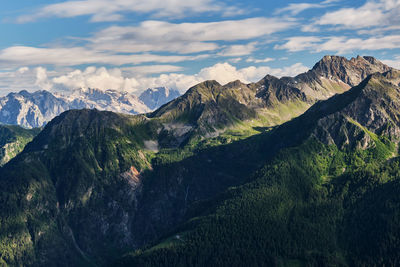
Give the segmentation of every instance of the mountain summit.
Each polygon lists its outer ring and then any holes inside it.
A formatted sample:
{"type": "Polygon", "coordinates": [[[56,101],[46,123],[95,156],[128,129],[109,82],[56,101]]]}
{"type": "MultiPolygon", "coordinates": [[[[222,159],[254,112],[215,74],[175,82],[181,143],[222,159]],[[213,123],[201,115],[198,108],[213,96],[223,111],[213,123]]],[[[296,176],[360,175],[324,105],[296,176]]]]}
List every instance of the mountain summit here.
{"type": "Polygon", "coordinates": [[[391,68],[384,64],[379,61],[373,57],[367,56],[362,57],[358,56],[349,60],[344,57],[336,56],[326,56],[317,63],[315,65],[312,69],[316,74],[329,79],[333,80],[342,81],[349,85],[353,87],[357,85],[369,75],[375,73],[383,73],[389,71],[391,68]]]}

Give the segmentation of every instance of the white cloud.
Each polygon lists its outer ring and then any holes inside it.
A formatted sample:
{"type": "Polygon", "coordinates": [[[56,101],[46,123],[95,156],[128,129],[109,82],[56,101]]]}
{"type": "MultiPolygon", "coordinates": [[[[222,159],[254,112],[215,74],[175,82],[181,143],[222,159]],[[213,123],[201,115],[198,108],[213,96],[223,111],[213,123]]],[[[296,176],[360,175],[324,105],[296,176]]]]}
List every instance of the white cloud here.
{"type": "MultiPolygon", "coordinates": [[[[177,24],[161,21],[145,21],[134,27],[128,26],[112,26],[98,32],[93,37],[88,39],[91,43],[90,46],[97,50],[114,51],[129,53],[152,51],[163,51],[174,52],[182,54],[217,50],[219,46],[215,41],[222,41],[229,42],[241,40],[248,40],[269,35],[273,33],[285,30],[294,25],[291,21],[273,18],[266,18],[260,17],[240,20],[228,20],[216,22],[200,23],[181,23],[177,24]]],[[[234,49],[241,47],[237,46],[232,48],[234,49]]]]}
{"type": "Polygon", "coordinates": [[[4,95],[11,92],[18,92],[22,90],[34,91],[39,90],[45,89],[49,89],[48,77],[48,73],[46,69],[42,68],[35,68],[31,69],[27,67],[22,67],[15,70],[5,71],[0,71],[0,95],[4,95]]]}
{"type": "Polygon", "coordinates": [[[15,46],[4,49],[0,51],[0,66],[41,65],[74,66],[84,64],[109,64],[113,65],[138,64],[149,62],[172,63],[198,59],[205,56],[184,56],[174,55],[168,56],[149,54],[135,54],[127,55],[115,54],[108,52],[97,51],[82,47],[60,48],[43,48],[20,46],[15,46]]]}
{"type": "Polygon", "coordinates": [[[256,59],[252,57],[249,57],[246,61],[246,62],[251,63],[265,63],[275,61],[275,59],[273,58],[267,57],[263,59],[256,59]]]}
{"type": "Polygon", "coordinates": [[[292,3],[287,6],[287,7],[279,9],[274,13],[279,14],[287,12],[291,14],[292,15],[297,15],[302,12],[308,9],[321,8],[322,8],[325,6],[321,4],[302,3],[292,3]]]}
{"type": "Polygon", "coordinates": [[[400,55],[399,55],[397,56],[396,56],[391,59],[382,60],[383,63],[388,65],[392,67],[400,70],[400,55]]]}
{"type": "Polygon", "coordinates": [[[256,43],[248,43],[250,44],[242,45],[232,45],[224,49],[222,52],[218,53],[218,55],[225,57],[236,57],[248,55],[252,54],[256,49],[256,43]]]}
{"type": "Polygon", "coordinates": [[[400,22],[400,0],[380,0],[378,1],[368,1],[360,7],[356,8],[343,8],[336,11],[326,13],[326,14],[319,18],[316,24],[321,25],[337,25],[351,29],[358,29],[377,26],[379,27],[397,24],[400,22]]]}
{"type": "Polygon", "coordinates": [[[349,38],[341,36],[337,37],[294,37],[288,38],[288,41],[284,44],[275,46],[275,49],[282,49],[287,50],[291,52],[295,52],[308,50],[313,52],[334,51],[340,53],[355,51],[360,51],[367,50],[372,51],[377,50],[392,49],[396,49],[400,47],[400,35],[389,35],[381,37],[373,37],[365,39],[359,38],[349,38]]]}
{"type": "Polygon", "coordinates": [[[300,51],[312,49],[316,47],[321,41],[321,38],[310,36],[309,37],[305,36],[297,36],[299,37],[294,37],[288,38],[288,40],[285,44],[281,45],[277,45],[273,48],[278,49],[282,49],[287,50],[291,52],[295,52],[300,51]]]}
{"type": "Polygon", "coordinates": [[[206,80],[217,80],[219,83],[224,84],[238,79],[245,83],[258,81],[267,74],[278,76],[294,76],[309,69],[303,65],[298,63],[282,68],[273,68],[266,66],[257,67],[253,66],[239,69],[228,63],[219,63],[209,67],[201,69],[197,74],[189,75],[176,73],[162,74],[155,77],[144,75],[144,72],[136,72],[135,69],[117,68],[108,69],[103,67],[99,68],[92,66],[82,70],[61,71],[61,74],[54,71],[50,72],[43,67],[39,67],[22,73],[17,70],[13,72],[0,72],[0,93],[3,94],[22,89],[26,89],[30,91],[42,89],[55,91],[76,89],[82,87],[87,87],[103,89],[113,89],[135,93],[139,93],[147,88],[165,86],[185,92],[189,88],[197,84],[206,80]],[[18,80],[18,83],[10,83],[8,82],[18,80]]]}
{"type": "Polygon", "coordinates": [[[17,72],[21,74],[23,74],[27,72],[28,70],[29,72],[29,67],[22,67],[18,69],[17,72]]]}
{"type": "Polygon", "coordinates": [[[279,77],[286,76],[293,76],[306,71],[309,69],[300,63],[298,63],[282,68],[273,68],[266,66],[254,67],[254,66],[238,69],[234,66],[228,63],[219,63],[210,67],[204,68],[196,74],[192,75],[178,74],[174,73],[168,74],[163,74],[157,77],[143,77],[137,79],[140,85],[141,90],[151,87],[167,86],[168,87],[177,89],[182,93],[191,87],[206,80],[215,80],[222,84],[225,84],[238,79],[246,83],[259,81],[268,74],[274,75],[279,77]]]}
{"type": "Polygon", "coordinates": [[[232,58],[228,59],[228,62],[233,63],[238,63],[244,59],[240,57],[236,57],[238,58],[232,58]]]}
{"type": "Polygon", "coordinates": [[[183,68],[179,66],[169,65],[148,65],[146,66],[142,66],[128,67],[122,68],[123,72],[125,72],[134,75],[154,74],[163,73],[174,72],[178,72],[183,71],[183,68]]]}
{"type": "Polygon", "coordinates": [[[134,13],[149,14],[155,17],[171,17],[178,18],[190,16],[207,12],[221,14],[225,16],[231,16],[245,13],[245,11],[234,6],[229,6],[221,1],[211,0],[193,0],[189,1],[183,0],[149,0],[145,1],[139,0],[81,0],[79,1],[68,1],[47,5],[29,14],[18,17],[17,20],[20,23],[24,23],[34,21],[40,18],[52,17],[69,18],[86,15],[91,17],[91,22],[117,21],[122,20],[125,14],[130,12],[134,13]]]}
{"type": "Polygon", "coordinates": [[[49,90],[52,88],[52,84],[51,84],[48,79],[47,71],[45,68],[41,67],[38,67],[35,69],[36,73],[36,78],[35,85],[45,90],[49,90]]]}
{"type": "Polygon", "coordinates": [[[292,3],[287,6],[283,8],[277,9],[274,14],[290,13],[292,15],[297,15],[302,12],[309,9],[316,9],[325,8],[332,5],[334,3],[339,1],[337,0],[327,0],[320,3],[292,3]]]}
{"type": "Polygon", "coordinates": [[[54,88],[67,90],[77,88],[96,88],[104,90],[109,89],[114,89],[123,91],[134,92],[138,89],[139,84],[135,78],[127,78],[122,75],[122,71],[119,69],[111,69],[107,70],[106,68],[87,67],[84,71],[78,70],[73,71],[68,74],[57,77],[53,77],[51,81],[54,87],[54,88]]]}
{"type": "Polygon", "coordinates": [[[185,61],[203,59],[211,55],[184,55],[220,49],[219,56],[239,56],[248,55],[256,50],[256,42],[245,44],[227,44],[221,47],[215,41],[231,42],[249,40],[262,37],[290,27],[294,23],[277,19],[259,18],[251,18],[242,20],[229,20],[217,22],[201,23],[183,23],[177,24],[159,21],[144,21],[139,26],[131,27],[125,27],[113,26],[100,31],[89,38],[85,38],[86,46],[66,47],[61,46],[49,47],[13,46],[0,50],[0,66],[4,67],[9,66],[15,67],[23,65],[31,66],[44,65],[67,66],[75,66],[86,64],[115,65],[119,66],[127,64],[134,65],[153,62],[168,64],[185,61]],[[156,52],[171,52],[167,55],[157,55],[156,52]]]}

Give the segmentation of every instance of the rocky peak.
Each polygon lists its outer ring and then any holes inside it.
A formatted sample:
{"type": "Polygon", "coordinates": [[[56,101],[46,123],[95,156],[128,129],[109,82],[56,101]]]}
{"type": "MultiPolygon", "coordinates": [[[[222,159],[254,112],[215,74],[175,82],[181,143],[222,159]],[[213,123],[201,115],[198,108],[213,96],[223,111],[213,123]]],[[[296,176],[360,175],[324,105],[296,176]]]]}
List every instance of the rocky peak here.
{"type": "Polygon", "coordinates": [[[336,80],[340,80],[352,86],[356,86],[370,74],[377,72],[383,73],[389,71],[391,68],[372,57],[368,56],[362,57],[358,56],[349,60],[344,57],[338,56],[324,56],[312,69],[316,74],[326,78],[336,80]]]}
{"type": "Polygon", "coordinates": [[[247,85],[243,83],[239,80],[235,80],[235,81],[230,82],[223,86],[226,88],[241,88],[243,86],[247,86],[247,85]]]}

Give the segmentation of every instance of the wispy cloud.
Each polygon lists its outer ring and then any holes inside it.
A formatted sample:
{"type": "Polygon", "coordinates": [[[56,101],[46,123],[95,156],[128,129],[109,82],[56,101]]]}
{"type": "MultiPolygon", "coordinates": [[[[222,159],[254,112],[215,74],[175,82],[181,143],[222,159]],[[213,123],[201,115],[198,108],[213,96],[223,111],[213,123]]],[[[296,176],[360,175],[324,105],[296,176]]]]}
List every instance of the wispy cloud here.
{"type": "Polygon", "coordinates": [[[292,3],[285,7],[276,10],[275,13],[277,15],[284,13],[289,13],[294,16],[299,14],[304,11],[310,9],[315,9],[326,8],[339,1],[341,0],[327,0],[319,3],[292,3]]]}
{"type": "Polygon", "coordinates": [[[266,63],[271,62],[276,60],[273,58],[268,57],[261,59],[257,59],[252,57],[248,57],[250,58],[246,59],[246,62],[251,63],[257,63],[255,64],[262,63],[266,63]]]}
{"type": "Polygon", "coordinates": [[[218,54],[219,56],[228,57],[236,57],[249,55],[253,53],[256,49],[256,47],[257,43],[255,41],[254,43],[250,43],[245,45],[233,45],[229,46],[224,49],[219,53],[218,54]]]}
{"type": "Polygon", "coordinates": [[[68,1],[47,5],[29,14],[18,17],[17,22],[22,23],[31,22],[41,18],[55,17],[62,18],[70,18],[80,16],[90,16],[90,21],[95,22],[106,22],[122,20],[128,12],[152,15],[154,17],[186,17],[195,14],[201,14],[206,12],[211,13],[217,13],[227,17],[244,13],[245,11],[235,6],[229,6],[221,1],[211,0],[149,0],[145,1],[141,0],[82,0],[80,1],[68,1]]]}
{"type": "Polygon", "coordinates": [[[184,68],[180,66],[170,65],[143,65],[145,66],[125,67],[120,69],[125,73],[129,73],[127,74],[132,75],[138,76],[143,75],[155,74],[164,73],[179,72],[184,70],[184,68]]]}
{"type": "Polygon", "coordinates": [[[295,36],[297,37],[292,37],[288,38],[286,43],[281,45],[275,45],[274,49],[278,49],[287,50],[291,52],[295,52],[313,49],[313,48],[317,47],[320,42],[321,42],[321,38],[314,36],[295,36]]]}
{"type": "Polygon", "coordinates": [[[381,0],[377,1],[368,1],[363,5],[357,8],[344,8],[334,11],[328,12],[317,20],[316,25],[336,25],[344,27],[342,28],[354,29],[358,29],[377,26],[378,27],[391,26],[400,22],[400,1],[396,0],[381,0]]]}
{"type": "Polygon", "coordinates": [[[281,45],[276,45],[274,49],[280,49],[287,50],[291,52],[296,52],[310,50],[308,51],[317,52],[332,51],[340,53],[350,52],[355,51],[371,51],[387,49],[396,49],[400,47],[400,35],[387,35],[389,36],[377,37],[373,37],[364,39],[362,38],[350,38],[341,36],[337,37],[318,37],[314,36],[308,37],[294,37],[288,38],[287,42],[281,45]]]}
{"type": "Polygon", "coordinates": [[[160,21],[144,21],[138,26],[112,26],[98,32],[88,38],[83,39],[85,45],[73,47],[45,47],[13,46],[0,50],[0,66],[41,65],[70,66],[76,66],[84,64],[123,65],[136,65],[149,62],[165,64],[202,59],[209,56],[209,54],[200,55],[196,53],[215,51],[219,56],[234,57],[250,54],[256,50],[256,42],[251,41],[256,38],[262,38],[276,32],[284,30],[292,26],[294,22],[265,18],[252,18],[241,20],[227,20],[218,22],[200,23],[182,23],[178,24],[160,21]],[[228,44],[237,41],[249,41],[249,44],[228,44]],[[168,55],[160,55],[161,52],[170,52],[168,55]]]}
{"type": "Polygon", "coordinates": [[[124,64],[139,64],[151,62],[166,63],[172,63],[199,59],[203,58],[207,55],[194,56],[190,56],[170,55],[172,56],[149,54],[137,54],[125,55],[93,50],[83,47],[78,47],[66,48],[62,47],[58,48],[41,48],[21,46],[15,46],[4,49],[0,51],[0,66],[43,65],[70,66],[75,66],[85,64],[126,65],[124,64]]]}
{"type": "Polygon", "coordinates": [[[240,20],[227,20],[215,22],[201,23],[172,23],[161,21],[144,21],[139,26],[129,27],[113,26],[100,31],[91,38],[87,39],[91,42],[91,47],[101,50],[117,51],[127,53],[133,52],[158,51],[176,52],[181,54],[192,53],[217,50],[220,46],[214,42],[219,41],[229,42],[241,40],[248,40],[265,36],[281,31],[285,30],[293,26],[294,22],[276,18],[267,18],[259,17],[240,20]]]}

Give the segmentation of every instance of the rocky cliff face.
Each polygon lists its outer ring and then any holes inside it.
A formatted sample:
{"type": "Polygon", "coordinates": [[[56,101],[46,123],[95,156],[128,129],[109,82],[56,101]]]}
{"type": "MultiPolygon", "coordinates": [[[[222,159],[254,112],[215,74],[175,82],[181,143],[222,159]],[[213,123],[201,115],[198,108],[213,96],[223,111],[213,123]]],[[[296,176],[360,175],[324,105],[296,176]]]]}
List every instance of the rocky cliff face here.
{"type": "Polygon", "coordinates": [[[169,102],[173,100],[181,95],[179,91],[170,89],[165,87],[160,87],[156,88],[150,88],[144,91],[139,97],[140,100],[148,107],[152,110],[154,110],[160,107],[164,104],[169,102]]]}
{"type": "Polygon", "coordinates": [[[315,64],[313,68],[309,71],[292,78],[285,77],[281,79],[282,82],[298,88],[308,96],[309,99],[320,100],[326,99],[337,93],[342,93],[352,87],[357,85],[369,75],[377,72],[382,73],[391,70],[391,68],[372,57],[363,57],[359,56],[349,60],[344,57],[336,56],[326,56],[315,64]]]}
{"type": "Polygon", "coordinates": [[[375,73],[383,73],[389,71],[391,68],[372,57],[364,56],[365,57],[358,56],[349,60],[343,57],[333,56],[326,56],[314,66],[312,70],[318,75],[325,78],[333,80],[342,81],[349,85],[353,87],[357,85],[362,81],[369,75],[375,73]]]}
{"type": "Polygon", "coordinates": [[[392,70],[383,74],[379,73],[374,74],[368,77],[361,83],[342,96],[340,96],[319,106],[314,106],[322,110],[327,110],[332,109],[328,106],[337,104],[337,102],[345,102],[353,98],[351,102],[341,110],[330,114],[318,122],[318,128],[315,133],[326,143],[335,144],[341,147],[348,145],[352,146],[357,145],[365,148],[373,142],[374,134],[378,136],[386,136],[392,141],[398,142],[400,135],[400,122],[399,118],[400,102],[400,89],[397,81],[400,76],[400,71],[392,70]],[[338,128],[341,122],[348,124],[349,131],[338,128]],[[358,131],[352,131],[350,127],[358,128],[358,131]],[[372,136],[368,136],[368,132],[372,132],[372,136]],[[331,130],[336,127],[336,131],[331,130]],[[332,132],[337,134],[331,135],[332,132]],[[361,141],[364,143],[357,143],[361,141]]]}

